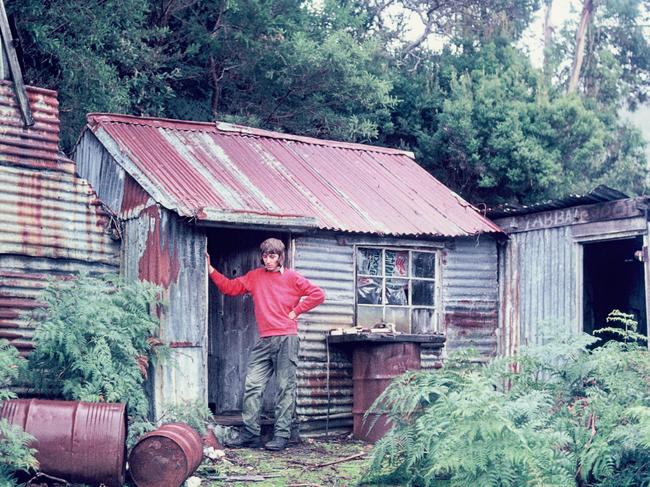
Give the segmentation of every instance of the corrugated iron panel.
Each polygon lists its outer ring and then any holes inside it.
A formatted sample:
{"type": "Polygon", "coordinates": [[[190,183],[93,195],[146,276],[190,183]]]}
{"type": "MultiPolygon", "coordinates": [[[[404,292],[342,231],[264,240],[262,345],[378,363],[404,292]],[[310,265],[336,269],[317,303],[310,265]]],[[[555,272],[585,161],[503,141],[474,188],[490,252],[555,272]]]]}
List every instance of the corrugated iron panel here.
{"type": "Polygon", "coordinates": [[[282,224],[292,227],[316,227],[322,229],[381,234],[462,236],[501,231],[498,227],[480,215],[474,208],[432,177],[412,159],[412,154],[391,149],[306,138],[230,125],[176,121],[105,114],[91,114],[84,138],[92,131],[106,149],[131,176],[161,205],[180,214],[208,222],[282,224]]]}
{"type": "Polygon", "coordinates": [[[27,94],[35,125],[29,128],[24,128],[20,110],[13,89],[13,84],[9,81],[0,80],[0,137],[0,160],[2,164],[63,172],[74,174],[74,165],[58,153],[58,136],[59,132],[58,103],[56,92],[34,87],[27,87],[27,94]]]}
{"type": "Polygon", "coordinates": [[[444,251],[442,272],[443,322],[442,331],[447,334],[447,350],[472,348],[477,349],[485,358],[496,355],[496,332],[498,321],[497,243],[492,237],[458,239],[452,247],[444,251]]]}
{"type": "Polygon", "coordinates": [[[501,218],[510,216],[523,215],[552,210],[561,209],[582,205],[613,201],[628,198],[628,195],[622,192],[604,185],[600,185],[588,193],[582,194],[570,194],[562,198],[540,202],[535,204],[515,206],[511,205],[505,205],[488,209],[487,215],[493,219],[501,218]]]}
{"type": "Polygon", "coordinates": [[[350,358],[330,347],[329,353],[329,375],[327,370],[328,352],[325,341],[325,337],[331,328],[352,326],[354,309],[353,268],[353,254],[352,247],[345,245],[339,245],[334,237],[313,238],[296,238],[293,259],[294,269],[325,290],[327,302],[299,318],[299,332],[301,340],[298,375],[297,412],[302,431],[348,428],[352,426],[352,370],[350,358]]]}
{"type": "Polygon", "coordinates": [[[86,262],[73,260],[40,258],[24,255],[12,255],[0,254],[0,338],[6,338],[23,353],[29,352],[33,347],[32,343],[33,333],[37,324],[32,315],[33,311],[41,305],[39,297],[49,278],[66,279],[81,272],[96,274],[107,272],[117,272],[117,261],[110,265],[97,262],[86,262]]]}
{"type": "Polygon", "coordinates": [[[507,245],[513,249],[505,253],[507,271],[503,278],[506,282],[511,281],[518,284],[515,289],[511,288],[509,292],[516,292],[518,296],[509,296],[513,313],[512,318],[502,323],[502,330],[510,336],[510,342],[503,352],[513,353],[522,345],[538,343],[546,327],[559,328],[572,333],[578,333],[577,319],[579,315],[577,307],[577,247],[572,238],[570,226],[513,234],[507,245]]]}
{"type": "Polygon", "coordinates": [[[207,271],[205,262],[206,236],[194,226],[182,220],[177,216],[155,205],[144,210],[139,217],[124,222],[122,272],[126,279],[146,280],[162,286],[166,305],[164,311],[160,310],[162,340],[174,348],[175,356],[183,360],[165,364],[154,379],[155,401],[156,408],[160,408],[164,403],[191,400],[207,401],[207,271]]]}
{"type": "Polygon", "coordinates": [[[0,234],[0,253],[9,254],[22,254],[41,257],[73,259],[109,263],[115,263],[120,249],[109,237],[110,221],[88,184],[84,181],[68,174],[53,173],[21,167],[6,166],[0,163],[0,214],[2,214],[3,228],[0,234]]]}
{"type": "Polygon", "coordinates": [[[38,299],[48,277],[67,278],[80,272],[99,273],[118,270],[119,244],[110,237],[111,221],[87,182],[74,175],[74,164],[58,153],[58,104],[55,92],[27,86],[28,99],[35,121],[35,126],[25,129],[10,81],[0,81],[0,218],[2,225],[0,236],[0,338],[7,338],[24,354],[31,349],[35,324],[31,312],[40,305],[38,299]]]}
{"type": "Polygon", "coordinates": [[[99,197],[110,209],[124,220],[136,217],[146,208],[156,204],[132,177],[121,168],[92,133],[88,133],[81,138],[75,149],[75,156],[78,173],[92,184],[99,197]]]}

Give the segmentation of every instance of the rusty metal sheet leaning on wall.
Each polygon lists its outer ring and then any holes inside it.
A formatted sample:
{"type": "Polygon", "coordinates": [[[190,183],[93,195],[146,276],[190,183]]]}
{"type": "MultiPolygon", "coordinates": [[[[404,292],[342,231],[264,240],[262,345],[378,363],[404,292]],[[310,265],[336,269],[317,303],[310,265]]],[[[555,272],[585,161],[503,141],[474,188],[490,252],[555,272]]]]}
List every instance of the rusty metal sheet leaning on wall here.
{"type": "Polygon", "coordinates": [[[503,354],[515,354],[521,346],[540,343],[541,336],[555,330],[560,330],[571,333],[578,333],[577,319],[578,313],[576,295],[577,285],[577,256],[576,244],[571,233],[571,227],[565,226],[512,234],[502,255],[505,260],[501,265],[503,274],[501,280],[512,285],[502,291],[506,293],[502,298],[506,313],[502,315],[500,328],[503,338],[503,354]]]}

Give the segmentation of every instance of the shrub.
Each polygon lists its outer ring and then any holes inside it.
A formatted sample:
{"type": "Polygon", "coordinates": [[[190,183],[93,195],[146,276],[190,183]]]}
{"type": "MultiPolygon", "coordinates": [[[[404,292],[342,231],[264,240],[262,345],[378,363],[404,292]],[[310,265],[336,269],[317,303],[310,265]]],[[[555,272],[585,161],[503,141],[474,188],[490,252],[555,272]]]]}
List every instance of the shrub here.
{"type": "Polygon", "coordinates": [[[212,418],[212,413],[206,404],[201,401],[184,401],[178,404],[163,404],[161,417],[159,419],[158,424],[162,424],[179,422],[186,423],[202,435],[207,434],[208,425],[212,418]]]}
{"type": "MultiPolygon", "coordinates": [[[[371,464],[365,480],[369,482],[391,481],[403,485],[446,486],[642,486],[650,483],[650,360],[647,350],[637,344],[636,338],[608,342],[591,350],[597,339],[587,335],[574,337],[558,337],[541,346],[529,347],[516,357],[498,358],[486,366],[476,364],[466,355],[458,356],[437,372],[411,372],[395,380],[379,398],[371,411],[386,411],[397,426],[375,445],[371,464]]],[[[636,332],[628,324],[623,334],[636,332]]]]}
{"type": "Polygon", "coordinates": [[[40,322],[34,334],[35,351],[29,357],[30,378],[33,384],[43,393],[67,399],[94,402],[120,402],[126,404],[130,421],[141,421],[148,416],[150,406],[143,387],[149,363],[167,355],[169,351],[155,338],[159,325],[155,314],[161,307],[160,288],[148,282],[124,282],[114,275],[92,278],[84,274],[71,281],[51,280],[43,293],[44,307],[38,311],[37,318],[40,322]]]}
{"type": "MultiPolygon", "coordinates": [[[[29,445],[33,438],[24,432],[20,427],[9,424],[5,419],[0,419],[0,487],[16,485],[11,474],[18,470],[25,470],[36,467],[35,452],[29,445]]],[[[18,351],[6,340],[0,340],[0,407],[3,400],[14,398],[15,396],[10,387],[18,377],[24,361],[19,355],[18,351]]]]}

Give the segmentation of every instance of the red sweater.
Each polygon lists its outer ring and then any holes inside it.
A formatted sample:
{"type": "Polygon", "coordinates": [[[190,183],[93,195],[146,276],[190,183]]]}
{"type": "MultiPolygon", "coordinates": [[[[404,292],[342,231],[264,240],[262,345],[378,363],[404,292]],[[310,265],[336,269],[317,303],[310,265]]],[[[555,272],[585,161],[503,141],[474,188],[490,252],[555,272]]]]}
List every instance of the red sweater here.
{"type": "Polygon", "coordinates": [[[214,269],[210,274],[210,278],[223,294],[234,296],[249,293],[253,296],[254,309],[260,337],[297,334],[297,319],[291,320],[288,315],[293,310],[297,316],[312,309],[324,301],[325,295],[321,288],[314,285],[298,273],[287,268],[282,272],[271,272],[263,268],[257,268],[240,277],[233,279],[229,279],[214,269]]]}

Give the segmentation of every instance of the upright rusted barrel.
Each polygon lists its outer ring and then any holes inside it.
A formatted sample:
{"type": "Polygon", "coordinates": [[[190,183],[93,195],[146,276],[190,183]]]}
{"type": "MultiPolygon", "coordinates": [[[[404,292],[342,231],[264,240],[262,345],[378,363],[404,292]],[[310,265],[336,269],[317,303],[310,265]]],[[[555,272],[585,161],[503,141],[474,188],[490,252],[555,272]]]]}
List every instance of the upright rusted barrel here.
{"type": "Polygon", "coordinates": [[[374,442],[381,438],[392,426],[385,414],[370,414],[364,423],[364,415],[392,380],[408,370],[420,370],[420,343],[398,342],[396,343],[365,343],[361,346],[357,346],[353,351],[353,434],[354,438],[370,442],[374,442]]]}
{"type": "Polygon", "coordinates": [[[30,399],[5,400],[0,409],[0,418],[5,418],[11,423],[20,426],[37,440],[31,445],[36,449],[41,472],[77,483],[83,483],[97,485],[102,483],[109,487],[121,487],[124,482],[125,465],[126,415],[124,404],[30,399]]]}
{"type": "Polygon", "coordinates": [[[130,476],[138,487],[179,487],[198,467],[202,461],[203,453],[202,440],[198,433],[185,423],[169,423],[143,436],[132,449],[128,459],[130,476]]]}

